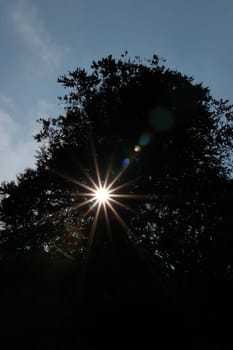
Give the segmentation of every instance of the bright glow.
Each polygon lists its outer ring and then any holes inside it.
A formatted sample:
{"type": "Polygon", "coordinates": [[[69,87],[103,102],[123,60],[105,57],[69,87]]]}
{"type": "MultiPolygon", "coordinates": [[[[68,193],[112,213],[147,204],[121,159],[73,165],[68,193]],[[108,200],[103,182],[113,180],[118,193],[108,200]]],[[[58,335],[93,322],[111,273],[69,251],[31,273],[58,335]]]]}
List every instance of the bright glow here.
{"type": "Polygon", "coordinates": [[[134,145],[134,152],[136,153],[140,152],[141,148],[141,146],[140,145],[136,145],[135,147],[134,145]]]}
{"type": "Polygon", "coordinates": [[[130,163],[129,157],[124,159],[122,165],[123,167],[119,173],[110,181],[111,167],[111,162],[109,165],[104,179],[101,179],[100,172],[94,148],[92,146],[92,151],[94,163],[96,180],[91,177],[88,172],[82,169],[85,175],[87,180],[89,180],[90,184],[80,182],[79,180],[65,175],[56,171],[52,172],[67,179],[77,185],[84,190],[83,192],[79,190],[76,194],[79,197],[83,197],[84,201],[79,201],[70,208],[76,210],[86,206],[88,206],[87,210],[83,215],[84,218],[91,213],[94,217],[91,229],[89,234],[88,245],[89,250],[90,250],[95,234],[95,233],[101,208],[103,210],[106,222],[108,234],[111,240],[111,229],[109,211],[113,214],[125,231],[128,231],[129,227],[128,226],[118,213],[114,206],[119,206],[128,211],[132,209],[122,201],[129,199],[142,199],[148,196],[128,193],[119,193],[119,191],[133,183],[135,181],[131,181],[116,185],[130,163]]]}
{"type": "Polygon", "coordinates": [[[110,196],[109,192],[108,191],[108,190],[103,187],[100,187],[95,193],[96,200],[100,203],[102,203],[100,204],[106,203],[110,196]]]}

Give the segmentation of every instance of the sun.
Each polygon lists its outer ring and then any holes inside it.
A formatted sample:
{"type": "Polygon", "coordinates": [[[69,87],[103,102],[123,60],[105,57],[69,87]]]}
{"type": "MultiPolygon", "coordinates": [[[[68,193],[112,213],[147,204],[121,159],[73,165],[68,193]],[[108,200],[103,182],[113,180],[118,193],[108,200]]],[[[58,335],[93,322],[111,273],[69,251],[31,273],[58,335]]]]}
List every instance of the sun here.
{"type": "Polygon", "coordinates": [[[88,205],[88,209],[83,214],[83,219],[89,215],[93,217],[92,225],[90,231],[88,240],[90,249],[94,238],[96,229],[101,210],[104,212],[107,232],[111,239],[111,220],[110,213],[114,216],[126,232],[129,230],[129,227],[120,215],[115,207],[120,207],[128,211],[134,211],[124,201],[128,199],[141,199],[149,196],[129,193],[121,193],[120,191],[124,188],[128,187],[135,182],[135,179],[127,182],[119,183],[121,178],[127,167],[122,168],[116,176],[111,179],[111,164],[110,162],[104,178],[101,178],[99,166],[97,161],[97,157],[93,147],[92,150],[93,158],[95,170],[94,173],[96,180],[91,177],[88,171],[82,168],[82,170],[85,176],[84,183],[75,178],[66,175],[57,171],[53,170],[56,174],[74,183],[78,187],[75,195],[79,198],[83,198],[82,200],[78,199],[77,202],[69,209],[78,210],[88,205]]]}
{"type": "Polygon", "coordinates": [[[95,197],[98,202],[102,204],[107,203],[110,198],[110,194],[108,190],[104,187],[103,188],[102,186],[98,188],[95,192],[95,197]]]}

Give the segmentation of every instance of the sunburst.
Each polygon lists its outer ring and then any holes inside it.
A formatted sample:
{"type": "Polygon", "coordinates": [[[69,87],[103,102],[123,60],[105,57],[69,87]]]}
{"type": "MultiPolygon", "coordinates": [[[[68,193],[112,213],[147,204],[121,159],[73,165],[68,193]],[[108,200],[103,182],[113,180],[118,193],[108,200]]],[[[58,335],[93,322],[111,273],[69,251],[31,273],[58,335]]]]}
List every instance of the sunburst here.
{"type": "Polygon", "coordinates": [[[88,171],[83,168],[81,168],[86,178],[85,184],[82,182],[72,177],[60,173],[55,170],[56,174],[63,177],[77,185],[80,189],[74,195],[83,198],[83,200],[73,205],[71,209],[76,210],[86,206],[89,207],[83,215],[83,219],[89,215],[93,215],[93,212],[95,212],[88,239],[88,246],[90,250],[95,235],[96,229],[101,211],[103,211],[105,219],[107,231],[111,239],[111,222],[109,213],[111,212],[126,232],[130,229],[128,225],[123,219],[117,211],[116,207],[120,207],[128,211],[134,211],[128,205],[124,203],[124,200],[131,199],[139,199],[146,198],[146,195],[127,193],[121,193],[120,191],[124,188],[129,187],[136,179],[126,182],[124,182],[116,186],[114,185],[119,182],[124,172],[126,171],[127,167],[122,168],[120,172],[110,181],[111,167],[110,163],[106,172],[104,179],[101,179],[99,166],[94,148],[92,148],[96,181],[91,177],[88,171]],[[80,191],[81,187],[85,192],[80,191]],[[88,180],[90,184],[87,184],[88,180]]]}

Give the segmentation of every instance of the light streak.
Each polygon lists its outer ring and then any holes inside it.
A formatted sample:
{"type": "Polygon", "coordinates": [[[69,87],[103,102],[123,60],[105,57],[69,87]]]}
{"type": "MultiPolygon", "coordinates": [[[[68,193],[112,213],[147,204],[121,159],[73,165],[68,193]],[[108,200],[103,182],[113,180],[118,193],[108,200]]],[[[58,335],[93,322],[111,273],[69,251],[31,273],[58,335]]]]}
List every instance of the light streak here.
{"type": "Polygon", "coordinates": [[[130,207],[121,201],[118,201],[117,198],[126,199],[144,199],[149,197],[146,195],[127,193],[119,193],[118,191],[131,185],[135,180],[128,181],[114,187],[115,184],[119,181],[126,170],[126,168],[121,169],[119,173],[110,181],[111,173],[111,164],[109,163],[105,178],[101,178],[99,166],[96,155],[93,143],[92,144],[92,152],[96,181],[91,177],[87,170],[82,167],[81,168],[83,172],[90,184],[90,186],[72,177],[65,175],[60,172],[52,170],[56,174],[72,182],[82,189],[86,190],[86,192],[79,191],[73,195],[84,198],[84,200],[74,205],[69,209],[75,210],[91,204],[87,211],[83,214],[83,218],[87,217],[91,213],[95,212],[91,228],[89,233],[88,246],[90,251],[94,239],[99,217],[100,215],[101,209],[103,209],[108,235],[111,240],[111,228],[109,212],[111,212],[126,232],[129,230],[129,227],[119,214],[115,208],[116,205],[128,211],[134,211],[130,207]]]}

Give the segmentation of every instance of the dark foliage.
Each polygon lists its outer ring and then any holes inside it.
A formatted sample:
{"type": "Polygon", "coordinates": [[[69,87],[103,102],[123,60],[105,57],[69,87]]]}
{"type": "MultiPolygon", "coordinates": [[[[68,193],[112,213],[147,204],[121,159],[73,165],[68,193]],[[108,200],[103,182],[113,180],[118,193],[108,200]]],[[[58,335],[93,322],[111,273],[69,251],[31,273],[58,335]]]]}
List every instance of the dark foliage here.
{"type": "MultiPolygon", "coordinates": [[[[5,287],[10,290],[8,278],[10,273],[15,283],[15,292],[28,311],[29,306],[20,288],[28,288],[35,298],[39,293],[44,307],[49,293],[55,293],[57,298],[51,311],[39,312],[37,328],[47,315],[56,324],[55,329],[66,329],[78,334],[72,345],[82,342],[82,347],[96,348],[98,344],[112,348],[122,346],[121,341],[129,342],[127,346],[140,342],[143,347],[151,340],[168,344],[171,340],[165,341],[168,333],[183,347],[189,338],[189,348],[200,348],[199,343],[209,346],[215,342],[222,349],[221,334],[212,341],[210,335],[219,317],[225,317],[224,308],[232,309],[230,294],[232,290],[233,264],[233,238],[231,229],[233,192],[230,163],[232,148],[232,106],[226,101],[213,99],[208,88],[194,83],[193,79],[165,67],[156,55],[150,60],[131,59],[125,54],[118,60],[110,56],[92,64],[90,72],[80,69],[60,77],[57,81],[69,91],[60,99],[64,105],[65,114],[55,118],[41,119],[42,129],[35,137],[41,144],[37,157],[37,170],[27,170],[17,178],[17,182],[3,183],[1,187],[2,200],[0,209],[1,221],[5,224],[0,237],[1,246],[0,250],[5,287]],[[127,237],[115,218],[111,218],[113,241],[108,240],[106,226],[102,216],[97,227],[94,243],[87,261],[87,239],[93,219],[93,214],[83,218],[84,209],[76,207],[82,199],[77,196],[77,181],[88,184],[87,178],[82,170],[83,165],[91,177],[96,178],[91,151],[91,139],[95,144],[95,151],[103,177],[111,159],[113,163],[111,175],[112,179],[121,169],[121,160],[127,158],[130,164],[121,179],[122,183],[137,178],[126,190],[138,194],[146,194],[148,198],[128,201],[135,214],[118,208],[119,213],[130,226],[127,237]],[[39,277],[35,288],[32,276],[36,273],[39,277]],[[183,338],[179,336],[179,330],[183,327],[186,334],[183,338]],[[107,339],[116,337],[116,343],[109,345],[107,339]],[[37,266],[46,266],[47,272],[37,266]],[[39,292],[39,283],[45,290],[39,292]],[[138,153],[133,149],[138,144],[138,153]],[[61,314],[56,320],[56,311],[61,314]],[[92,333],[94,338],[86,340],[92,333]]],[[[67,348],[68,338],[60,336],[59,340],[60,348],[67,348]]],[[[46,329],[51,331],[51,327],[47,324],[46,329]]]]}

